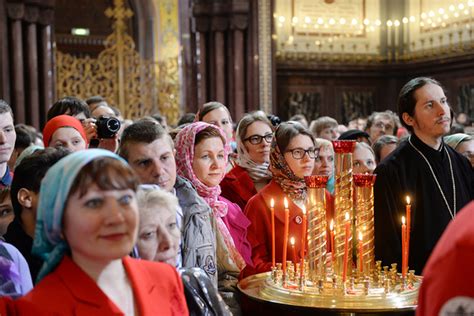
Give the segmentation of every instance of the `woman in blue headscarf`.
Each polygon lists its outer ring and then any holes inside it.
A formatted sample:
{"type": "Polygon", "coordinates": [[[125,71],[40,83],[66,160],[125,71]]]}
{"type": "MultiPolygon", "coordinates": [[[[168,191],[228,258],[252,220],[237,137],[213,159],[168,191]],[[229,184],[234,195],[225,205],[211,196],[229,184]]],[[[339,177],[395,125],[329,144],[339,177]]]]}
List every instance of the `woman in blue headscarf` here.
{"type": "Polygon", "coordinates": [[[74,153],[62,159],[48,171],[41,185],[34,244],[32,252],[41,257],[45,262],[38,276],[39,284],[22,300],[32,303],[45,312],[64,315],[106,315],[115,314],[138,315],[184,315],[188,313],[183,292],[183,286],[175,269],[170,265],[133,259],[128,256],[136,242],[137,234],[138,212],[135,192],[138,184],[138,180],[126,162],[108,150],[92,149],[74,153]]]}

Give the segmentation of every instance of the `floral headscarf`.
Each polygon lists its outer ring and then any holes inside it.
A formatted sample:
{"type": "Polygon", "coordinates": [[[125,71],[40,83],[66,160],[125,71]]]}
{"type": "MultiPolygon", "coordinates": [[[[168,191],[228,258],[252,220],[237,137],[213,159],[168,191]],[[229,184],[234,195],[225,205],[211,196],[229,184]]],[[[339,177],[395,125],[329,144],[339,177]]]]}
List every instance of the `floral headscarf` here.
{"type": "Polygon", "coordinates": [[[62,236],[63,226],[63,216],[67,199],[72,185],[81,169],[90,162],[96,159],[106,157],[114,158],[127,164],[125,160],[110,151],[101,149],[89,149],[76,152],[68,155],[60,160],[49,169],[42,181],[40,191],[34,242],[32,249],[32,253],[43,259],[44,263],[38,275],[37,282],[54,270],[70,247],[62,236]]]}
{"type": "MultiPolygon", "coordinates": [[[[222,218],[227,215],[228,208],[226,203],[217,200],[221,193],[221,189],[219,185],[212,187],[207,186],[198,179],[193,170],[192,165],[194,157],[195,138],[198,133],[208,127],[215,128],[225,140],[226,138],[224,132],[217,126],[202,122],[194,122],[181,130],[177,135],[175,139],[176,157],[177,173],[191,182],[201,197],[208,203],[211,208],[219,230],[224,237],[226,245],[234,261],[240,269],[244,267],[245,263],[242,257],[236,248],[231,235],[222,218]]],[[[230,151],[229,145],[226,143],[224,147],[225,165],[228,160],[228,155],[230,151]]],[[[226,175],[223,173],[222,178],[226,175]]]]}
{"type": "Polygon", "coordinates": [[[287,163],[283,154],[281,153],[277,143],[276,138],[274,138],[272,142],[270,157],[270,171],[272,172],[274,180],[280,185],[285,194],[289,195],[291,199],[298,201],[305,201],[307,189],[304,179],[296,176],[291,169],[287,163]]]}

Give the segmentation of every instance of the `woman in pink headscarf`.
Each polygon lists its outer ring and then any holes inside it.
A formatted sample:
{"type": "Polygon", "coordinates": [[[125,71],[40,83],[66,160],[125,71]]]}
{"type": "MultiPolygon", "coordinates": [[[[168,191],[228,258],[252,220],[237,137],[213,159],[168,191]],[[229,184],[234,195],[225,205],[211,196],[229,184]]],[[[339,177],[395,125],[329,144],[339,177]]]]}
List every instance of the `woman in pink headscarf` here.
{"type": "Polygon", "coordinates": [[[241,270],[246,266],[252,266],[251,255],[251,246],[247,239],[247,228],[251,224],[238,205],[220,196],[221,192],[219,184],[225,176],[225,169],[228,161],[229,147],[226,142],[225,134],[219,127],[202,122],[196,122],[187,126],[178,133],[175,139],[177,171],[179,175],[190,180],[200,196],[210,205],[216,225],[217,263],[219,275],[219,291],[228,293],[222,295],[232,309],[232,303],[226,300],[226,296],[232,295],[233,289],[237,282],[237,278],[241,270]]]}

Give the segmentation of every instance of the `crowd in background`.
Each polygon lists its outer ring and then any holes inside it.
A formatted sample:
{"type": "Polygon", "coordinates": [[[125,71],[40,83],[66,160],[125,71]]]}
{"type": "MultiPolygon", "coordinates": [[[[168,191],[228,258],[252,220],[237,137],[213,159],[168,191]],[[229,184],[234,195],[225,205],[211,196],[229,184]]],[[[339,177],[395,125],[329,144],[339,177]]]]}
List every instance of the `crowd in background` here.
{"type": "MultiPolygon", "coordinates": [[[[114,312],[129,315],[238,315],[243,312],[236,283],[243,277],[272,269],[270,208],[283,209],[283,197],[288,197],[291,231],[301,232],[301,211],[306,199],[305,175],[327,175],[327,220],[333,218],[335,178],[333,140],[354,140],[353,173],[372,173],[411,133],[394,112],[386,110],[355,118],[345,125],[331,117],[323,116],[309,122],[304,115],[298,114],[283,122],[274,114],[256,111],[234,120],[226,106],[218,102],[203,104],[197,113],[184,113],[176,126],[169,126],[164,116],[155,114],[133,121],[122,118],[119,110],[97,95],[84,101],[71,96],[60,99],[49,110],[46,124],[41,131],[24,124],[14,124],[14,115],[6,102],[0,100],[0,234],[4,240],[0,243],[0,294],[17,300],[4,299],[0,307],[12,314],[50,313],[99,315],[114,312]]],[[[469,160],[474,168],[474,130],[467,115],[451,113],[450,131],[443,141],[469,160]]],[[[277,244],[283,243],[283,214],[276,213],[277,244]]],[[[295,256],[290,259],[298,263],[303,255],[300,235],[295,233],[295,256]]],[[[277,249],[277,261],[281,261],[281,249],[277,249]]]]}

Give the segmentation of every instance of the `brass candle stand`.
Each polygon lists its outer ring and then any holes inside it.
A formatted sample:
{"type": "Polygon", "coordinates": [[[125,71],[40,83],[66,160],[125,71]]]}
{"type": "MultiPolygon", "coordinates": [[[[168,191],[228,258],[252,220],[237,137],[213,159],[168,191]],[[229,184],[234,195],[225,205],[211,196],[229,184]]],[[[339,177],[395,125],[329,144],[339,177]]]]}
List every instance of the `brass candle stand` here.
{"type": "Polygon", "coordinates": [[[314,176],[305,178],[308,189],[308,197],[306,205],[308,212],[308,252],[302,269],[299,263],[287,262],[285,283],[282,278],[283,274],[281,263],[277,263],[271,272],[256,274],[240,281],[238,287],[245,296],[259,302],[309,309],[311,315],[334,315],[381,314],[404,315],[412,314],[416,307],[418,292],[422,278],[416,275],[410,269],[406,277],[402,277],[401,269],[395,263],[390,266],[382,266],[382,262],[374,260],[374,220],[373,187],[376,175],[366,174],[352,174],[352,152],[356,143],[348,141],[333,142],[336,154],[335,221],[335,245],[334,254],[327,252],[326,196],[324,188],[328,177],[314,176]],[[361,234],[361,239],[350,244],[351,254],[348,258],[346,279],[343,278],[343,251],[346,237],[344,233],[349,221],[341,220],[342,213],[350,213],[350,237],[361,234]]]}
{"type": "Polygon", "coordinates": [[[353,176],[355,191],[354,190],[355,204],[355,230],[359,233],[362,238],[361,242],[362,244],[362,253],[357,252],[357,265],[358,271],[370,271],[374,269],[374,199],[373,186],[375,182],[376,175],[371,174],[354,174],[353,176]],[[362,258],[358,257],[362,254],[362,258]],[[360,267],[360,263],[362,263],[362,267],[360,267]]]}
{"type": "MultiPolygon", "coordinates": [[[[327,232],[326,207],[325,188],[328,180],[328,176],[313,176],[305,177],[305,181],[308,189],[307,196],[308,224],[307,232],[308,248],[308,253],[309,273],[305,275],[314,282],[315,281],[325,274],[325,270],[327,246],[327,232]]],[[[300,278],[304,280],[304,276],[300,278]]]]}
{"type": "MultiPolygon", "coordinates": [[[[354,150],[356,141],[333,141],[333,145],[335,153],[335,207],[334,212],[335,234],[335,239],[334,250],[332,255],[334,263],[334,271],[336,275],[342,275],[344,270],[345,235],[346,212],[349,216],[350,223],[353,223],[354,218],[353,213],[353,197],[352,174],[352,153],[354,150]]],[[[349,245],[348,252],[348,258],[352,258],[352,251],[353,247],[349,245]]],[[[347,274],[346,277],[349,278],[351,274],[351,267],[346,267],[347,274]]],[[[348,244],[352,246],[353,235],[348,236],[348,244]]]]}

